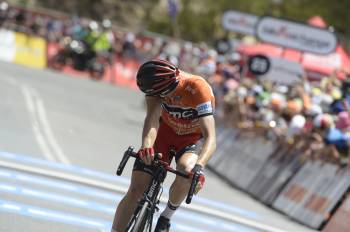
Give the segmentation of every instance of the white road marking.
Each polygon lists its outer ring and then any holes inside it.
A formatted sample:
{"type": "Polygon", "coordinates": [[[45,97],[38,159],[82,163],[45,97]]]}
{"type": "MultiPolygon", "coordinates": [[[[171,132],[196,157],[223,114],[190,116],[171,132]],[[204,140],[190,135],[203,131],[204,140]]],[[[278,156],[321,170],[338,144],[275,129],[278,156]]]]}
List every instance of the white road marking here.
{"type": "Polygon", "coordinates": [[[34,134],[36,140],[38,144],[40,149],[45,157],[47,159],[51,161],[56,161],[47,143],[46,142],[44,137],[39,127],[39,123],[37,119],[35,105],[30,91],[28,87],[24,86],[21,86],[21,89],[26,101],[27,108],[30,114],[30,116],[32,123],[32,127],[34,134]]]}
{"type": "Polygon", "coordinates": [[[32,88],[22,84],[20,84],[11,77],[7,77],[0,80],[6,83],[15,86],[19,86],[24,96],[26,103],[28,111],[29,111],[32,124],[32,128],[34,133],[35,138],[38,144],[40,149],[45,157],[47,159],[51,161],[58,161],[70,165],[71,163],[67,157],[63,152],[56,139],[52,131],[45,109],[43,102],[38,93],[32,88]]]}
{"type": "Polygon", "coordinates": [[[61,162],[65,164],[70,165],[71,163],[67,157],[63,152],[56,139],[52,131],[45,109],[43,102],[39,96],[39,94],[33,89],[25,85],[21,85],[21,89],[26,100],[27,108],[31,115],[32,125],[35,136],[40,148],[44,155],[48,160],[61,162]]]}
{"type": "Polygon", "coordinates": [[[56,139],[52,131],[49,121],[48,121],[46,112],[44,106],[43,102],[35,91],[33,91],[36,97],[36,104],[39,117],[40,120],[45,134],[48,142],[55,153],[59,161],[65,164],[66,164],[70,165],[71,163],[63,152],[56,139]]]}
{"type": "Polygon", "coordinates": [[[19,211],[21,208],[18,206],[10,204],[3,204],[0,206],[7,209],[19,211]]]}

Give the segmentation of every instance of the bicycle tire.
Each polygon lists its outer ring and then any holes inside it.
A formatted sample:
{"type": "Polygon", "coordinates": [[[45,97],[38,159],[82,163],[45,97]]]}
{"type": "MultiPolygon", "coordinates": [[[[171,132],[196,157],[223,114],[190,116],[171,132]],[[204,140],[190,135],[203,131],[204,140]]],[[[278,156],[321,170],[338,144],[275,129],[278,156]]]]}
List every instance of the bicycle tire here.
{"type": "Polygon", "coordinates": [[[149,217],[148,213],[149,211],[147,210],[149,205],[149,202],[145,202],[142,207],[139,214],[138,215],[133,228],[131,231],[134,232],[142,232],[144,231],[144,227],[149,217]]]}

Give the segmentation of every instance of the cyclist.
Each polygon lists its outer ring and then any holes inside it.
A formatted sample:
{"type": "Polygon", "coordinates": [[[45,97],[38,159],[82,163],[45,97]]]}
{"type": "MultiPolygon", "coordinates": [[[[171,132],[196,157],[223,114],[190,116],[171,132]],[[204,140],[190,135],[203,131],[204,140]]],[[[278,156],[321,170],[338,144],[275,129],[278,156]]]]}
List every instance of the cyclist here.
{"type": "MultiPolygon", "coordinates": [[[[112,232],[124,232],[132,214],[150,181],[152,172],[151,161],[153,160],[155,152],[161,153],[163,161],[170,162],[169,149],[175,149],[176,153],[175,160],[177,164],[177,169],[187,172],[198,173],[201,177],[196,189],[196,193],[201,189],[204,183],[203,169],[212,155],[216,148],[215,125],[213,114],[214,102],[214,97],[211,88],[203,78],[195,76],[180,70],[168,61],[160,60],[152,60],[143,64],[139,69],[137,75],[137,84],[141,91],[146,94],[147,113],[144,123],[142,137],[142,145],[138,153],[143,162],[135,160],[130,186],[128,191],[117,207],[112,229],[112,232]],[[204,138],[203,145],[200,151],[196,154],[196,144],[202,137],[204,138]]],[[[171,217],[185,198],[189,190],[191,180],[177,176],[171,186],[169,194],[169,199],[166,207],[159,218],[155,230],[156,232],[169,231],[171,217]]]]}

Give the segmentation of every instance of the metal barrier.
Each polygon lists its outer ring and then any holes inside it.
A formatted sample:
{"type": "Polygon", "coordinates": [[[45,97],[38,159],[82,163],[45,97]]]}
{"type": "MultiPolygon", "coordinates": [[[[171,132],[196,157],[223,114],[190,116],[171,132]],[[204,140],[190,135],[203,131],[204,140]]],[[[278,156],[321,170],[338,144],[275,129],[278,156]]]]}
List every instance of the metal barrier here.
{"type": "Polygon", "coordinates": [[[282,144],[276,149],[278,150],[271,155],[264,165],[259,171],[253,182],[250,185],[247,190],[252,195],[266,204],[271,205],[278,195],[282,190],[285,185],[302,166],[303,164],[303,148],[292,149],[296,147],[288,144],[282,144]]]}
{"type": "Polygon", "coordinates": [[[237,154],[234,160],[234,164],[230,170],[229,168],[228,176],[233,180],[236,185],[242,189],[247,189],[248,187],[259,173],[259,171],[266,162],[272,152],[276,147],[270,142],[261,137],[257,137],[252,134],[249,134],[239,138],[232,151],[237,154]]]}
{"type": "Polygon", "coordinates": [[[350,171],[347,169],[339,169],[337,165],[326,163],[319,161],[308,161],[286,186],[273,204],[273,207],[285,213],[300,222],[313,228],[318,229],[328,220],[329,215],[350,186],[350,171]]]}
{"type": "Polygon", "coordinates": [[[222,163],[222,159],[223,159],[229,155],[226,154],[231,154],[230,150],[235,137],[238,131],[228,128],[226,128],[218,126],[217,129],[217,147],[219,148],[209,162],[209,166],[211,167],[220,174],[218,166],[222,163]]]}
{"type": "MultiPolygon", "coordinates": [[[[293,146],[287,143],[275,144],[266,140],[262,136],[258,136],[253,132],[242,132],[238,130],[219,125],[217,128],[217,151],[209,163],[209,167],[215,172],[234,186],[249,193],[254,197],[296,220],[312,228],[317,229],[322,228],[329,219],[331,214],[335,211],[340,201],[350,187],[350,169],[346,168],[339,168],[337,164],[328,163],[318,160],[307,160],[303,153],[309,148],[308,140],[298,140],[293,146]]],[[[350,200],[347,200],[334,218],[330,225],[332,229],[340,227],[345,223],[337,225],[338,221],[345,216],[350,214],[349,210],[350,200]]],[[[339,231],[330,229],[326,232],[335,231],[339,231]]],[[[348,218],[345,224],[350,223],[348,218]]]]}
{"type": "Polygon", "coordinates": [[[218,134],[217,145],[217,151],[209,163],[209,167],[232,184],[239,188],[246,190],[268,158],[271,153],[274,149],[274,146],[263,138],[254,136],[253,134],[245,133],[239,133],[239,131],[231,128],[219,128],[217,134],[218,134]]]}

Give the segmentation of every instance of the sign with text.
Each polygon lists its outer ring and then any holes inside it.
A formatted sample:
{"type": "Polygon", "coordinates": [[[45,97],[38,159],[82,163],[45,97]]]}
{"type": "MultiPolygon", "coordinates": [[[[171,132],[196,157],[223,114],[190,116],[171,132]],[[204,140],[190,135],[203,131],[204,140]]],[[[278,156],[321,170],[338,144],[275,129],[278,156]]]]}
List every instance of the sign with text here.
{"type": "Polygon", "coordinates": [[[248,68],[251,73],[255,75],[262,75],[266,74],[269,70],[271,65],[269,58],[265,57],[267,56],[260,55],[256,55],[249,58],[248,63],[248,68]]]}
{"type": "Polygon", "coordinates": [[[302,67],[299,63],[282,58],[276,57],[271,57],[270,60],[271,66],[268,72],[259,78],[262,80],[269,80],[276,83],[287,85],[292,85],[296,83],[301,82],[301,77],[305,75],[305,73],[302,67]]]}
{"type": "Polygon", "coordinates": [[[256,22],[257,24],[259,18],[257,16],[250,14],[240,12],[236,11],[228,11],[223,14],[222,19],[222,26],[227,30],[249,35],[253,35],[255,34],[255,30],[256,22]]]}
{"type": "Polygon", "coordinates": [[[330,53],[334,51],[336,47],[337,43],[337,39],[334,33],[324,29],[315,27],[300,23],[272,17],[267,16],[261,18],[257,23],[256,30],[256,34],[259,39],[265,42],[279,45],[280,46],[295,49],[302,51],[325,55],[330,53]]]}

